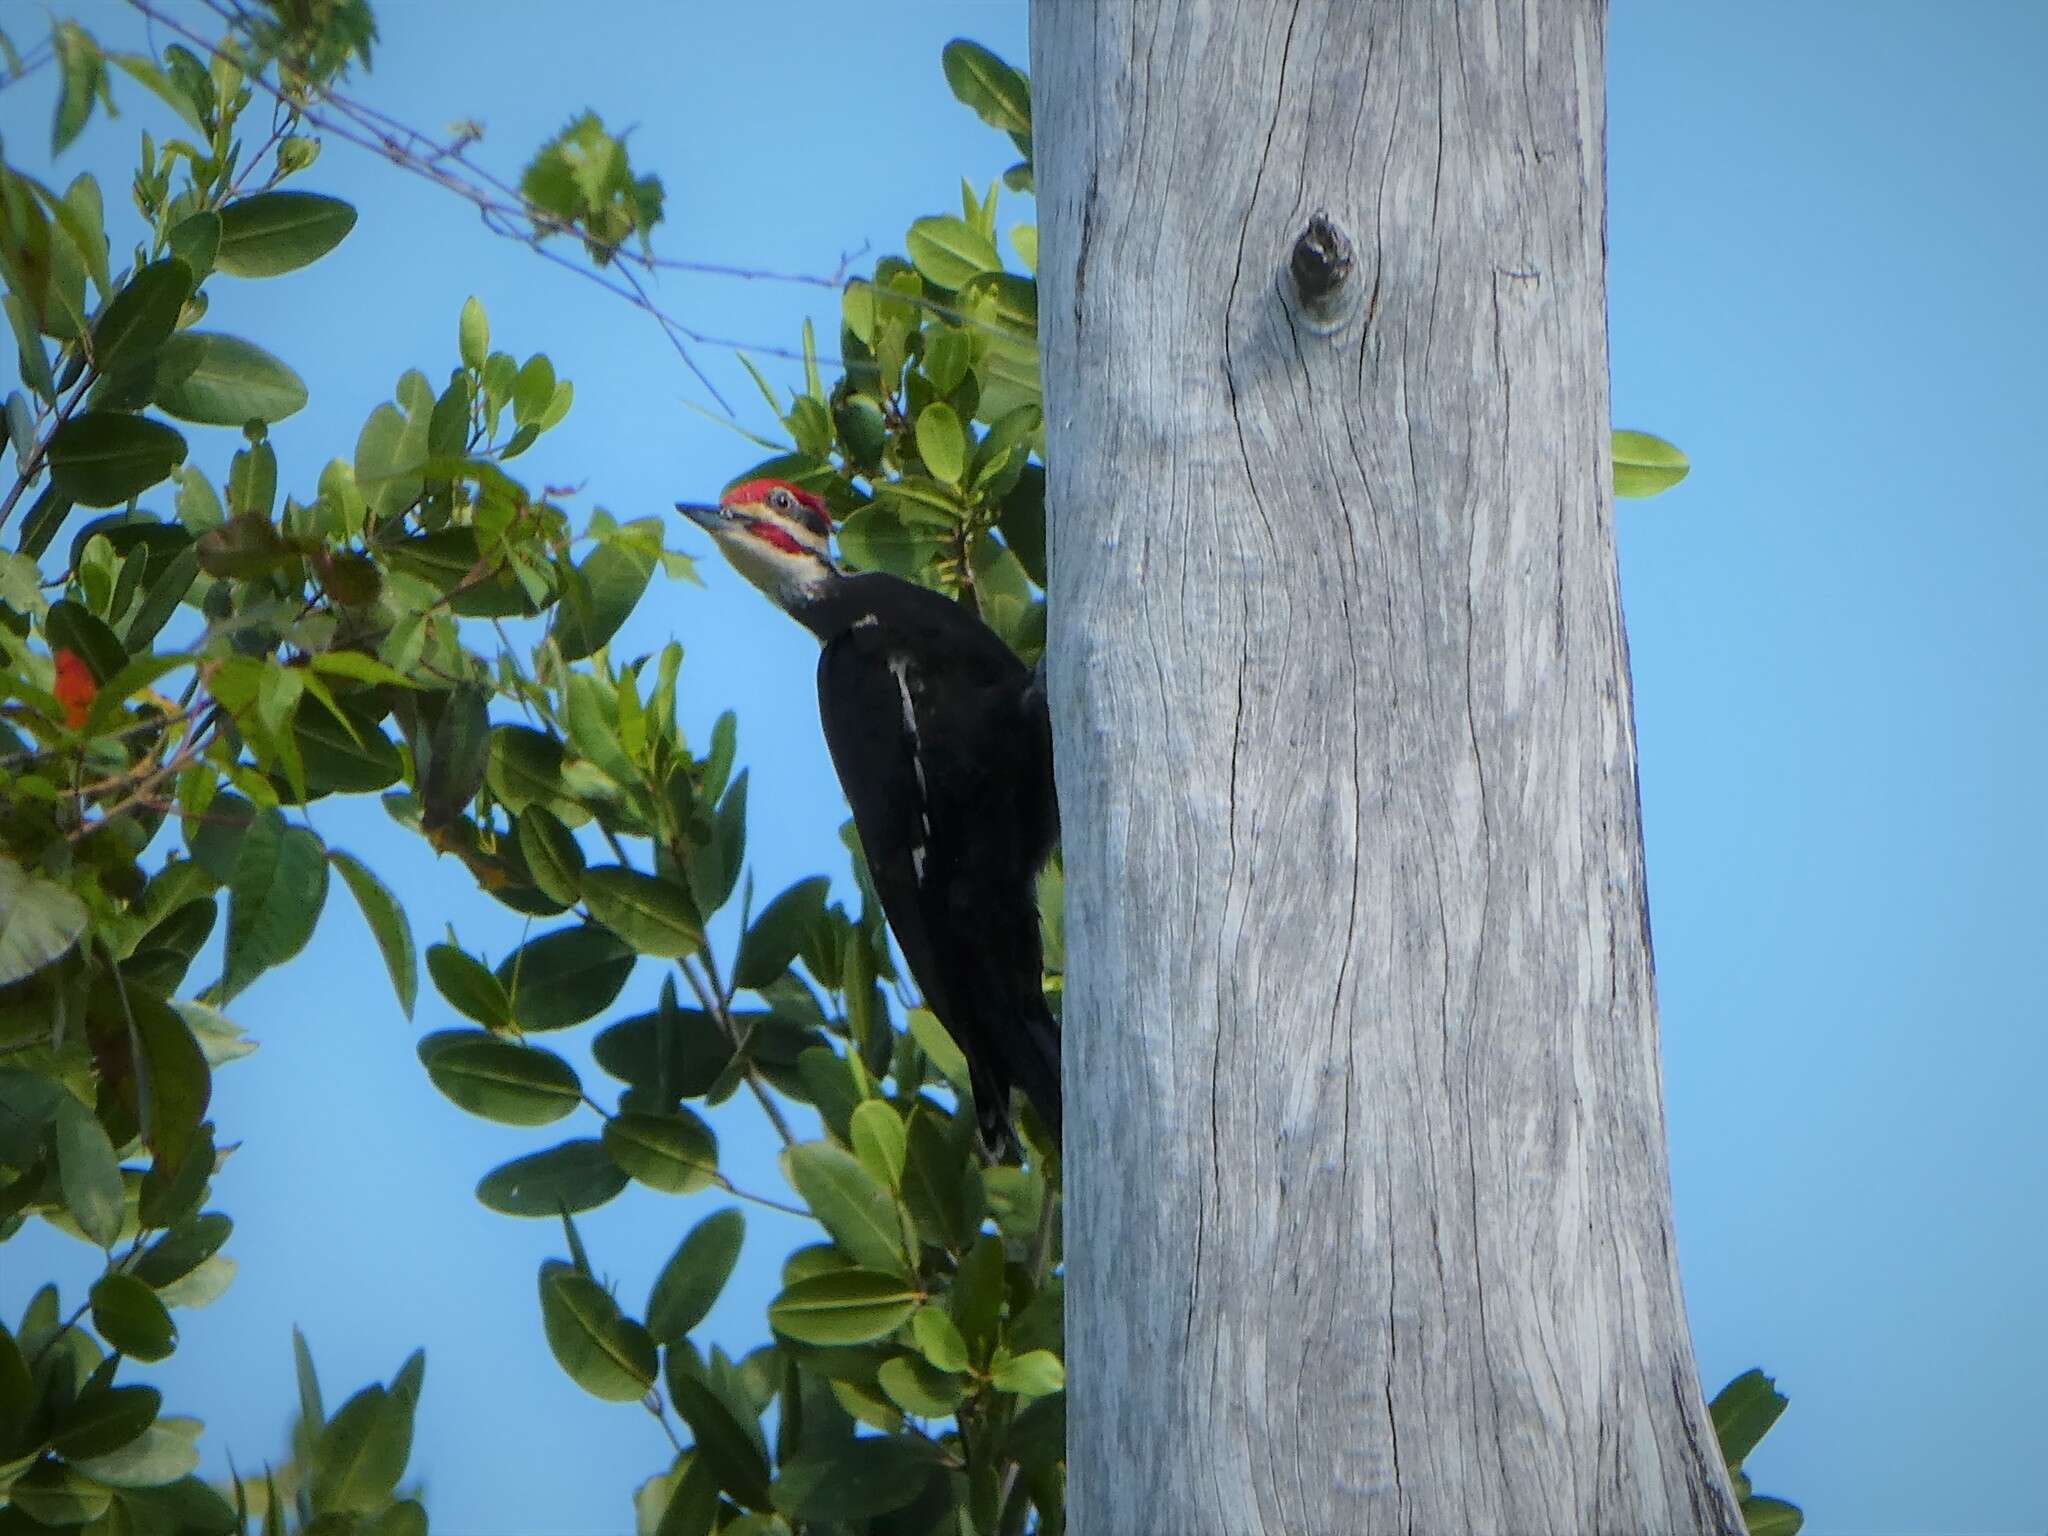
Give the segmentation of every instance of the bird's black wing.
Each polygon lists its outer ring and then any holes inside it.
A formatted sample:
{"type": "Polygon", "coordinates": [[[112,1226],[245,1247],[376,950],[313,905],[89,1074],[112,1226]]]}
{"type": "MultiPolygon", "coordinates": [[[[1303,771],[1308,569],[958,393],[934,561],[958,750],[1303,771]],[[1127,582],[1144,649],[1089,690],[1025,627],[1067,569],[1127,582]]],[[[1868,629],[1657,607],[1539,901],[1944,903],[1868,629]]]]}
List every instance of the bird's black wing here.
{"type": "Polygon", "coordinates": [[[818,668],[819,714],[826,742],[853,816],[874,885],[899,948],[928,1006],[945,1019],[951,1011],[922,894],[918,853],[927,843],[929,809],[922,803],[913,737],[905,728],[899,687],[886,646],[863,630],[850,629],[825,644],[818,668]]]}
{"type": "Polygon", "coordinates": [[[825,645],[819,668],[820,717],[887,918],[926,1003],[948,1028],[967,1057],[985,1136],[1007,1141],[1009,1088],[1021,1085],[1056,1132],[1059,1121],[1058,1034],[1043,1000],[1035,877],[1057,827],[1051,799],[1049,738],[1023,666],[974,624],[972,640],[948,623],[932,628],[901,624],[848,628],[825,645]]]}

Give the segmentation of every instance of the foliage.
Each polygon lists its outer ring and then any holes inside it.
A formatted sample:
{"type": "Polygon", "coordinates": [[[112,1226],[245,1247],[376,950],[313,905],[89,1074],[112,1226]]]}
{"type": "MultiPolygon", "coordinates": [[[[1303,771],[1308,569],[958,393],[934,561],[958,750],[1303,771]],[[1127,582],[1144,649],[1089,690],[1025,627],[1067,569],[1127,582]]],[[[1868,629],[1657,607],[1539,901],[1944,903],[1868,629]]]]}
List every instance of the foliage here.
{"type": "MultiPolygon", "coordinates": [[[[958,1053],[928,1012],[904,1007],[882,917],[848,826],[851,904],[814,875],[755,908],[745,873],[748,795],[731,713],[699,744],[677,726],[681,649],[617,656],[611,643],[657,573],[690,578],[660,519],[581,514],[517,479],[513,466],[574,404],[548,357],[503,351],[478,300],[324,466],[279,464],[268,429],[306,403],[310,386],[281,355],[203,324],[217,284],[286,279],[348,239],[357,210],[298,182],[319,159],[306,115],[344,68],[368,65],[376,29],[364,0],[244,8],[218,49],[121,56],[60,20],[54,148],[73,141],[121,74],[159,97],[182,126],[171,139],[143,134],[132,192],[139,232],[118,267],[100,186],[84,175],[60,191],[0,165],[0,267],[22,384],[5,402],[15,470],[0,526],[21,515],[0,567],[0,1243],[40,1220],[102,1250],[105,1270],[68,1316],[49,1287],[0,1346],[0,1529],[424,1531],[425,1512],[401,1487],[424,1359],[327,1414],[301,1340],[299,1422],[285,1467],[218,1491],[194,1477],[196,1420],[160,1417],[157,1391],[116,1375],[177,1348],[175,1309],[208,1304],[232,1279],[231,1218],[210,1208],[212,1071],[254,1047],[220,1010],[307,945],[340,876],[410,1017],[421,975],[465,1022],[417,1042],[423,1071],[465,1113],[546,1133],[476,1186],[492,1210],[561,1223],[564,1253],[536,1276],[539,1334],[578,1388],[684,1425],[689,1440],[635,1498],[642,1531],[1057,1532],[1065,1522],[1059,1157],[1027,1115],[1025,1162],[991,1166],[978,1146],[958,1053]],[[692,1342],[746,1240],[738,1204],[692,1219],[638,1307],[593,1262],[573,1218],[639,1187],[638,1200],[712,1191],[807,1214],[821,1239],[788,1255],[761,1346],[737,1359],[692,1342]],[[398,893],[306,822],[312,802],[374,792],[392,816],[542,931],[501,956],[449,937],[420,953],[398,893]],[[708,1111],[745,1094],[785,1140],[784,1177],[800,1206],[732,1185],[708,1111]],[[190,431],[240,430],[224,481],[189,463],[190,431]],[[655,1009],[609,1016],[642,959],[666,969],[655,1009]],[[540,1037],[588,1027],[602,1090],[540,1037]],[[225,912],[222,971],[194,991],[187,974],[225,912]],[[721,954],[705,927],[738,899],[741,939],[721,954]],[[792,1106],[816,1116],[816,1138],[791,1130],[792,1106]]],[[[822,493],[850,564],[894,571],[969,601],[1028,661],[1044,644],[1045,516],[1032,224],[1003,222],[994,185],[927,219],[842,295],[841,373],[828,383],[807,326],[804,387],[786,400],[755,374],[785,436],[756,467],[822,493]]],[[[602,263],[661,218],[660,182],[631,172],[623,142],[586,113],[537,154],[519,185],[533,237],[572,231],[602,263]]],[[[955,93],[1024,155],[1003,183],[1031,191],[1029,87],[1019,71],[960,41],[942,60],[955,93]]],[[[1056,868],[1044,904],[1051,995],[1062,955],[1056,868]]]]}
{"type": "MultiPolygon", "coordinates": [[[[688,577],[659,520],[582,516],[514,478],[515,462],[573,403],[548,358],[499,351],[476,300],[453,320],[439,386],[412,370],[324,469],[280,465],[268,432],[310,394],[285,353],[202,325],[217,284],[289,278],[349,237],[356,210],[301,180],[318,150],[287,102],[252,136],[253,70],[267,63],[298,90],[361,52],[258,28],[204,60],[175,43],[150,60],[112,56],[65,23],[97,68],[85,112],[62,82],[67,143],[118,72],[162,95],[189,133],[143,142],[133,196],[141,235],[119,270],[92,177],[57,192],[11,166],[4,173],[4,269],[23,386],[7,404],[17,470],[1,517],[21,513],[3,595],[5,833],[0,968],[0,1237],[41,1219],[103,1249],[106,1270],[56,1346],[54,1291],[32,1307],[0,1493],[24,1519],[99,1518],[133,1491],[107,1478],[102,1421],[153,1434],[155,1389],[115,1384],[119,1362],[161,1359],[177,1346],[172,1307],[212,1301],[232,1277],[229,1216],[209,1209],[211,1071],[250,1045],[219,1011],[305,946],[338,883],[366,917],[402,1009],[411,1012],[420,973],[471,1026],[427,1033],[418,1052],[431,1080],[464,1111],[531,1128],[592,1113],[590,1132],[551,1137],[481,1179],[477,1196],[500,1212],[562,1220],[567,1252],[538,1275],[541,1333],[572,1381],[601,1398],[671,1409],[693,1442],[639,1501],[667,1529],[860,1519],[924,1528],[964,1503],[987,1529],[1058,1524],[1061,1454],[1056,1162],[1040,1144],[1029,1167],[986,1168],[958,1093],[889,1000],[895,973],[880,912],[856,863],[853,911],[811,877],[744,916],[736,951],[715,953],[705,922],[743,896],[747,792],[731,715],[694,750],[675,723],[681,652],[615,657],[611,641],[658,571],[688,577]],[[790,1140],[784,1169],[827,1240],[793,1255],[765,1344],[739,1362],[691,1342],[745,1240],[736,1206],[694,1222],[636,1313],[598,1276],[572,1218],[638,1184],[655,1196],[732,1189],[705,1111],[741,1092],[759,1100],[790,1140]],[[336,794],[368,794],[540,930],[508,955],[482,956],[451,937],[419,954],[400,897],[360,860],[322,840],[302,808],[336,794]],[[602,1022],[643,957],[675,966],[654,1011],[602,1022]],[[594,1025],[594,1054],[615,1088],[601,1096],[541,1036],[594,1025]],[[242,445],[219,483],[190,462],[191,432],[239,427],[242,445]],[[192,993],[186,975],[216,925],[225,930],[221,972],[192,993]],[[787,1133],[789,1105],[817,1111],[819,1139],[787,1133]]],[[[413,1367],[323,1418],[309,1372],[294,1458],[213,1516],[400,1529],[424,1517],[394,1501],[419,1382],[413,1367]]],[[[1000,460],[968,478],[970,354],[955,348],[948,399],[883,452],[916,442],[979,519],[933,576],[1006,597],[1013,631],[1039,599],[993,533],[993,490],[1022,480],[1036,419],[1017,415],[1000,460]]],[[[523,181],[535,213],[598,243],[647,232],[660,198],[591,115],[540,151],[523,181]]],[[[913,302],[884,312],[895,346],[974,332],[913,302]]],[[[1036,398],[1029,328],[1010,325],[1013,412],[1036,398]]],[[[845,511],[904,477],[846,461],[845,511]]],[[[151,1472],[189,1480],[196,1449],[151,1472]]]]}
{"type": "Polygon", "coordinates": [[[1783,1412],[1789,1399],[1777,1391],[1773,1379],[1755,1368],[1733,1379],[1717,1394],[1709,1409],[1721,1451],[1732,1478],[1750,1536],[1796,1536],[1804,1523],[1800,1508],[1780,1498],[1755,1494],[1742,1464],[1783,1412]]]}

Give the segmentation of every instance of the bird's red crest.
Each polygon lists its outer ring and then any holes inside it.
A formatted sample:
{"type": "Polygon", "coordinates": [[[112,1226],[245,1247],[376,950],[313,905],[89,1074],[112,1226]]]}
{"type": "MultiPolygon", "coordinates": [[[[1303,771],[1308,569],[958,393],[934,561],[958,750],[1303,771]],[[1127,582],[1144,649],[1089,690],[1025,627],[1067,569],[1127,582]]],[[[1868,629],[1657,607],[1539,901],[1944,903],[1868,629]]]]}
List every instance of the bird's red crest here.
{"type": "Polygon", "coordinates": [[[725,501],[737,504],[752,504],[766,501],[771,493],[777,489],[786,490],[801,505],[823,517],[829,516],[825,501],[819,496],[780,479],[764,477],[746,481],[731,487],[725,494],[725,501]]]}

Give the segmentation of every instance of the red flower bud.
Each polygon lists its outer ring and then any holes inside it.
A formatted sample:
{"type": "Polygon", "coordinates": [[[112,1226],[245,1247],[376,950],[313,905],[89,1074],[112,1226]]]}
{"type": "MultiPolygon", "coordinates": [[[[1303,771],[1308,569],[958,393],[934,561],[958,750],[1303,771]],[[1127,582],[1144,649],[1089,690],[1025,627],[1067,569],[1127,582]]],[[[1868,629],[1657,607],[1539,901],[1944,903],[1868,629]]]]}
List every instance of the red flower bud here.
{"type": "Polygon", "coordinates": [[[84,658],[69,649],[58,649],[54,656],[56,669],[55,696],[64,708],[66,723],[73,729],[83,728],[99,686],[84,658]]]}

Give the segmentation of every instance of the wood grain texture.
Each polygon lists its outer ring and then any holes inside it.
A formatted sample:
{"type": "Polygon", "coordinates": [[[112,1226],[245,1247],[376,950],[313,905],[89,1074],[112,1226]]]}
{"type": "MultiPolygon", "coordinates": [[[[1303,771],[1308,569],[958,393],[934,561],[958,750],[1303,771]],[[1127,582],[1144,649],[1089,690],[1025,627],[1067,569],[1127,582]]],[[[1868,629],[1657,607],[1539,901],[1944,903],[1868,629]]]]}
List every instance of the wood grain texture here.
{"type": "Polygon", "coordinates": [[[1675,1270],[1627,668],[1612,539],[1604,279],[1603,5],[1261,0],[1034,0],[1032,21],[1042,329],[1051,466],[1051,674],[1065,843],[1070,1512],[1076,1533],[1654,1532],[1742,1530],[1697,1383],[1675,1270]],[[1328,330],[1301,314],[1286,276],[1295,239],[1320,208],[1355,242],[1354,297],[1328,330]]]}

